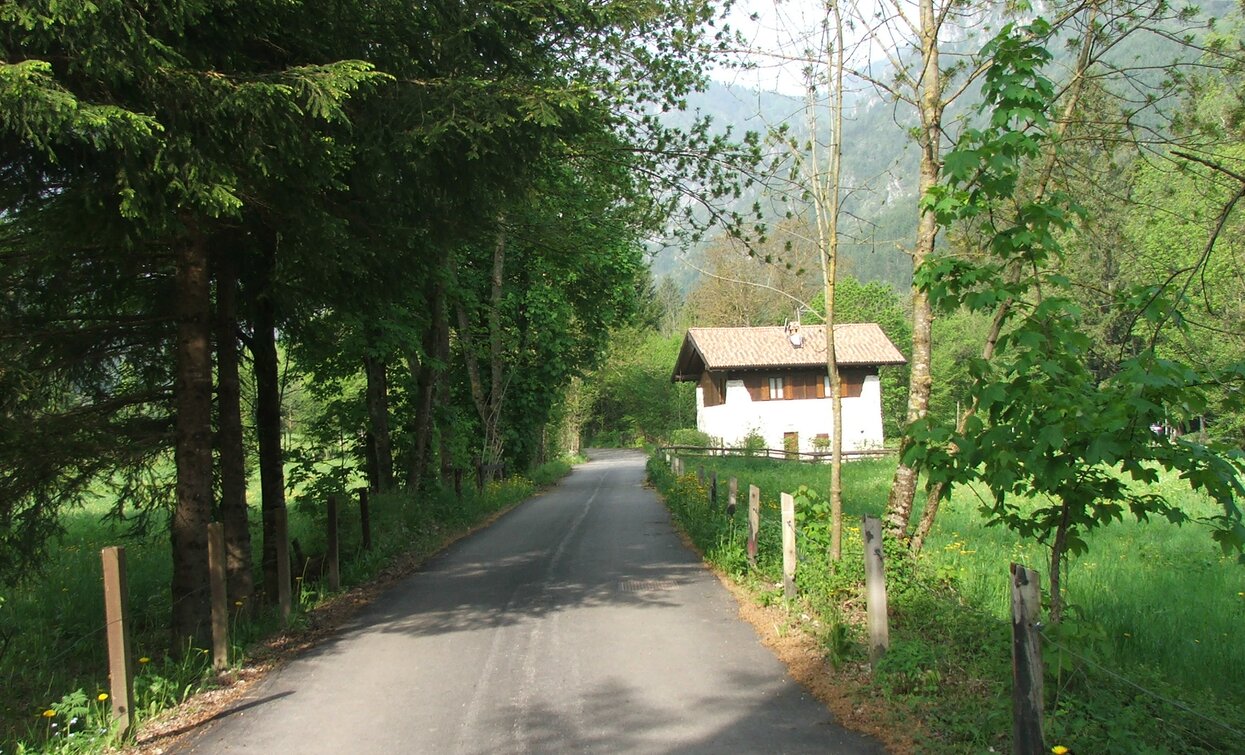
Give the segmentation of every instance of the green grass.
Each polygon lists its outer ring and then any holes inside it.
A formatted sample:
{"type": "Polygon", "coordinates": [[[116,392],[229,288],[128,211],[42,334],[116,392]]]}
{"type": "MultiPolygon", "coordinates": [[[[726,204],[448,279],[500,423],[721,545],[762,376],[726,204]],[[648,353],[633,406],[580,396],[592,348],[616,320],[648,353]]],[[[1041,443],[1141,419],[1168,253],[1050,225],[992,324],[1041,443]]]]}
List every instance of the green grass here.
{"type": "MultiPolygon", "coordinates": [[[[18,587],[0,592],[0,752],[84,752],[98,750],[108,738],[93,727],[107,721],[96,695],[107,691],[107,657],[105,645],[100,549],[112,545],[126,546],[133,653],[146,661],[137,666],[136,703],[140,720],[178,703],[211,682],[207,652],[193,652],[176,661],[168,655],[170,553],[163,517],[153,519],[150,537],[128,537],[125,524],[102,518],[113,501],[102,497],[63,516],[65,534],[51,549],[51,556],[41,574],[18,587]],[[80,716],[73,695],[80,689],[89,704],[80,716]],[[77,717],[73,739],[64,736],[68,720],[77,717]],[[45,719],[43,712],[55,709],[58,715],[45,719]]],[[[467,530],[488,516],[529,496],[541,484],[551,484],[570,470],[568,461],[555,461],[534,471],[530,480],[519,476],[487,486],[480,496],[467,484],[461,501],[449,493],[416,499],[403,494],[373,496],[370,507],[373,548],[362,552],[357,502],[353,498],[339,507],[343,587],[372,580],[400,554],[430,555],[451,536],[467,530]]],[[[324,507],[317,501],[291,499],[290,532],[310,555],[324,552],[324,507]]],[[[249,645],[281,628],[275,612],[268,610],[231,626],[232,657],[238,658],[249,645]]],[[[329,596],[314,583],[300,591],[297,623],[305,611],[329,596]]],[[[257,566],[261,544],[257,512],[253,511],[252,538],[257,566]]]]}
{"type": "MultiPolygon", "coordinates": [[[[1245,648],[1238,640],[1245,613],[1245,569],[1220,553],[1203,525],[1124,521],[1089,535],[1090,553],[1070,561],[1064,580],[1071,618],[1051,634],[1044,653],[1048,666],[1048,737],[1079,752],[1240,751],[1245,740],[1208,719],[1245,732],[1245,648]],[[1116,674],[1160,695],[1142,692],[1116,674]]],[[[934,739],[924,744],[934,751],[978,751],[990,746],[1006,749],[1010,728],[1008,563],[1021,562],[1046,574],[1049,551],[1002,528],[984,526],[973,491],[961,488],[943,507],[920,561],[912,564],[897,547],[888,551],[894,649],[879,671],[881,693],[918,712],[934,739]]],[[[664,462],[650,464],[650,472],[707,558],[759,587],[765,600],[774,599],[769,586],[779,577],[777,503],[780,491],[795,492],[802,485],[828,491],[829,467],[769,460],[685,458],[685,478],[674,482],[664,462]],[[741,512],[733,523],[712,515],[695,497],[702,494],[693,477],[701,464],[718,471],[720,492],[731,475],[740,479],[741,512]],[[748,571],[740,548],[748,483],[761,487],[764,510],[759,569],[748,571]]],[[[825,519],[811,513],[802,523],[800,585],[804,601],[821,616],[830,656],[860,657],[859,628],[842,626],[859,600],[860,544],[857,532],[846,532],[844,564],[833,573],[824,563],[825,519]]],[[[884,508],[894,461],[860,461],[844,466],[844,510],[847,526],[856,527],[862,514],[879,514],[884,508]]],[[[1157,487],[1196,518],[1214,514],[1213,503],[1165,475],[1157,487]]]]}

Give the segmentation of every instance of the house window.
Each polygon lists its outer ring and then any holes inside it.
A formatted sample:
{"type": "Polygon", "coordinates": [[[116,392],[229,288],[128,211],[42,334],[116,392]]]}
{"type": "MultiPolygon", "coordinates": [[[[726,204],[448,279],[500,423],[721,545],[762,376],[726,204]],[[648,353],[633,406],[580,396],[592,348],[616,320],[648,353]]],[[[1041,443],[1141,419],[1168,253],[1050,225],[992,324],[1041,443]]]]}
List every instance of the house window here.
{"type": "Polygon", "coordinates": [[[769,377],[769,399],[773,400],[784,398],[784,383],[782,377],[769,377]]]}

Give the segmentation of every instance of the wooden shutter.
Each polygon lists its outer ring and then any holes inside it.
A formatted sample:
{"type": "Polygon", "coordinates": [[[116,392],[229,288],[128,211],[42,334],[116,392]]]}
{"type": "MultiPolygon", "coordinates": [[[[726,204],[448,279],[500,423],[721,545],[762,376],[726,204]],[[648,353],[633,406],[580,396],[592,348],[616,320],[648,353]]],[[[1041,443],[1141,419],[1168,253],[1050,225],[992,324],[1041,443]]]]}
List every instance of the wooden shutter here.
{"type": "Polygon", "coordinates": [[[844,398],[853,398],[861,396],[865,377],[872,372],[866,368],[853,368],[851,369],[845,369],[840,371],[840,378],[842,385],[842,394],[844,398]]]}
{"type": "Polygon", "coordinates": [[[745,386],[749,393],[751,400],[755,402],[763,400],[761,390],[763,379],[759,374],[753,373],[743,374],[743,381],[745,386]]]}

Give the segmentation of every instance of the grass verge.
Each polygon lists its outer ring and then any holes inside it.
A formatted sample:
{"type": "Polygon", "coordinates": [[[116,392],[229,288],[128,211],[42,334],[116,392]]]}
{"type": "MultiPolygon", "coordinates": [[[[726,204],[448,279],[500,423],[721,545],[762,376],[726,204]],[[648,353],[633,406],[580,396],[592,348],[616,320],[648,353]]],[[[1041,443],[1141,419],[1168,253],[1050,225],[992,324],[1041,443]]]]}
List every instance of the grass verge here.
{"type": "MultiPolygon", "coordinates": [[[[1195,526],[1123,523],[1094,534],[1089,553],[1072,562],[1065,578],[1073,612],[1059,629],[1049,629],[1043,655],[1047,668],[1047,742],[1080,753],[1197,752],[1245,752],[1245,653],[1233,631],[1245,615],[1245,570],[1218,554],[1207,534],[1195,526]]],[[[942,509],[938,525],[920,559],[889,543],[886,550],[892,648],[858,694],[908,719],[918,750],[933,752],[1006,752],[1011,746],[1008,562],[1019,561],[1042,571],[1048,555],[1043,548],[979,521],[973,492],[964,490],[942,509]]],[[[759,604],[781,606],[781,536],[777,510],[780,491],[828,490],[827,467],[757,459],[685,459],[686,474],[676,480],[663,459],[649,462],[649,474],[682,527],[707,560],[747,588],[759,604]],[[741,505],[733,518],[724,515],[725,500],[713,509],[695,471],[717,472],[722,499],[729,476],[739,479],[741,505]],[[761,489],[762,511],[758,564],[750,566],[745,553],[747,485],[761,489]]],[[[844,466],[845,535],[842,561],[832,569],[827,560],[828,506],[818,493],[797,494],[800,598],[786,614],[817,639],[828,662],[847,671],[847,680],[865,661],[862,547],[858,527],[860,515],[882,512],[894,461],[860,461],[844,466]]],[[[1210,513],[1210,502],[1178,489],[1178,481],[1163,478],[1161,484],[1195,516],[1210,513]]]]}
{"type": "MultiPolygon", "coordinates": [[[[126,545],[133,649],[138,661],[135,684],[137,725],[141,726],[193,696],[239,679],[239,669],[256,657],[284,652],[310,642],[333,623],[332,614],[358,606],[388,582],[412,571],[426,558],[532,495],[541,486],[552,484],[571,470],[571,460],[558,460],[534,470],[529,478],[516,476],[456,498],[452,492],[417,498],[403,494],[371,497],[372,549],[363,551],[357,507],[346,505],[340,513],[343,594],[331,595],[320,584],[298,582],[296,610],[289,627],[283,627],[276,613],[267,607],[254,612],[241,605],[231,624],[232,672],[219,676],[211,671],[208,651],[193,651],[175,659],[167,652],[170,560],[166,537],[127,535],[124,524],[101,518],[111,505],[105,500],[75,511],[65,518],[65,533],[42,575],[0,596],[0,753],[93,753],[117,743],[111,730],[106,695],[108,685],[99,550],[107,545],[126,545]]],[[[324,552],[325,510],[304,500],[291,506],[290,531],[310,554],[324,552]]],[[[261,538],[257,525],[252,533],[257,565],[261,538]]]]}

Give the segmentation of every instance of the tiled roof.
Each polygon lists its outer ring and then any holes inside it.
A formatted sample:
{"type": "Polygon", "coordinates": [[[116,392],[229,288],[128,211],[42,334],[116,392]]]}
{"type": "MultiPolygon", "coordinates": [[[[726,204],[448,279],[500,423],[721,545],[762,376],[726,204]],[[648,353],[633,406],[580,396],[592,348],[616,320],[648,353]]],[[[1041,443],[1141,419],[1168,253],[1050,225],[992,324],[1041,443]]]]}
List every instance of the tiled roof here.
{"type": "MultiPolygon", "coordinates": [[[[708,370],[813,367],[825,364],[826,354],[825,325],[805,325],[799,329],[804,341],[799,349],[794,347],[789,339],[787,330],[781,326],[760,327],[689,328],[675,368],[674,380],[698,379],[703,368],[708,370]]],[[[840,365],[902,365],[907,361],[876,323],[851,323],[835,325],[836,362],[840,365]]]]}

